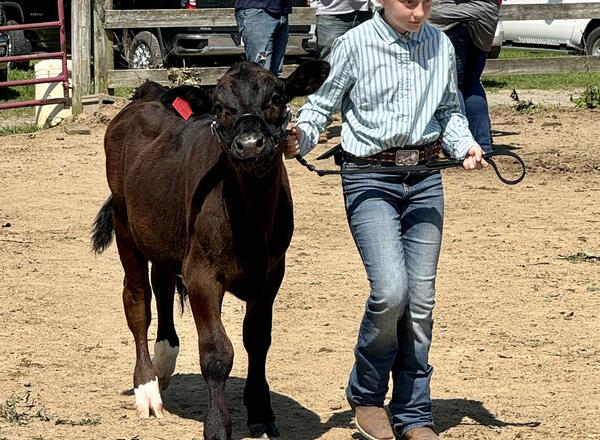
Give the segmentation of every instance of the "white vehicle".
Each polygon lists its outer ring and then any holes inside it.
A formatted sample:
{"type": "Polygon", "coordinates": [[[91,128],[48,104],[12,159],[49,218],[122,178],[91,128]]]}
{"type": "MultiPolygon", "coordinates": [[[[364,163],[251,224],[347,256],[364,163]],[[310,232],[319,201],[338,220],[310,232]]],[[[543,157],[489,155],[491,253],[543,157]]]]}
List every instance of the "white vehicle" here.
{"type": "MultiPolygon", "coordinates": [[[[600,55],[600,16],[588,19],[559,19],[535,20],[503,21],[502,26],[504,35],[503,46],[525,47],[549,49],[560,49],[586,53],[592,55],[600,55]]],[[[504,0],[503,5],[509,5],[516,4],[581,3],[581,0],[562,0],[558,1],[552,0],[504,0]]],[[[586,3],[600,3],[600,0],[585,0],[586,3]]]]}
{"type": "Polygon", "coordinates": [[[502,22],[498,22],[498,24],[496,28],[494,37],[491,48],[488,54],[487,58],[498,58],[504,38],[504,34],[503,29],[502,22]]]}

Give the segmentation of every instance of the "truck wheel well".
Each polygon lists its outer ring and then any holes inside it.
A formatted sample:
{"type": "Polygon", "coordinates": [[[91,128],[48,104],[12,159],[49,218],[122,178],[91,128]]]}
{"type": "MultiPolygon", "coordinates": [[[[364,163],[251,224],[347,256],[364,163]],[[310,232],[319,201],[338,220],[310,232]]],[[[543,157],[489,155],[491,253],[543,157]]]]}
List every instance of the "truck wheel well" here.
{"type": "Polygon", "coordinates": [[[12,2],[1,2],[6,15],[7,20],[13,20],[19,23],[24,23],[24,14],[22,9],[20,5],[16,3],[12,2]]]}
{"type": "Polygon", "coordinates": [[[584,42],[592,31],[597,28],[600,27],[600,19],[592,19],[587,25],[582,37],[582,43],[584,42]]]}

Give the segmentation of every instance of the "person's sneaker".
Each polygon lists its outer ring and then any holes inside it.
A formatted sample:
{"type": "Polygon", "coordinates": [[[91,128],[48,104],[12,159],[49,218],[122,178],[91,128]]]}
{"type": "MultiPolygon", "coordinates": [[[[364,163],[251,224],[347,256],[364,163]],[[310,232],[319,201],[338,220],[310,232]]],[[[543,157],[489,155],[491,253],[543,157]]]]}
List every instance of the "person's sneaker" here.
{"type": "Polygon", "coordinates": [[[418,427],[409,430],[405,433],[403,438],[406,440],[441,440],[434,432],[430,427],[418,427]]]}
{"type": "Polygon", "coordinates": [[[386,412],[382,407],[372,406],[358,406],[352,405],[355,413],[355,423],[358,430],[367,440],[394,440],[395,437],[386,412]]]}

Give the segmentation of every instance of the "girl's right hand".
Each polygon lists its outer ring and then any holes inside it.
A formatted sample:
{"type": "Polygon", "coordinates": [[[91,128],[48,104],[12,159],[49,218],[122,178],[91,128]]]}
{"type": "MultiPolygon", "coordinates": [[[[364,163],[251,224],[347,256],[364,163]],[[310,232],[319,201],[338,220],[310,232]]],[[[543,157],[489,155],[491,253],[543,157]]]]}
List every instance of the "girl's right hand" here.
{"type": "Polygon", "coordinates": [[[295,126],[290,129],[290,130],[284,141],[283,147],[283,151],[285,158],[289,159],[293,158],[300,153],[300,141],[302,134],[301,130],[295,126]]]}
{"type": "Polygon", "coordinates": [[[479,145],[474,145],[476,146],[471,147],[468,152],[466,157],[463,162],[463,168],[467,170],[486,168],[488,165],[487,161],[483,158],[484,152],[479,145]]]}

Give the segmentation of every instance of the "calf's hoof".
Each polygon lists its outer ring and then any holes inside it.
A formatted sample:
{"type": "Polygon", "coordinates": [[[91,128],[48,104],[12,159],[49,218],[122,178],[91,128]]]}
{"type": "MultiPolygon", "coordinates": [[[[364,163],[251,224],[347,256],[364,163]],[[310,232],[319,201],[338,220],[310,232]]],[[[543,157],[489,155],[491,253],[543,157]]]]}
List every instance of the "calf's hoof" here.
{"type": "Polygon", "coordinates": [[[149,418],[152,413],[155,417],[159,418],[164,416],[163,406],[157,379],[154,379],[147,383],[139,386],[134,389],[135,399],[135,408],[139,418],[149,418]]]}
{"type": "Polygon", "coordinates": [[[253,438],[276,438],[280,436],[280,433],[275,423],[276,422],[270,422],[266,423],[262,423],[250,424],[248,425],[253,438]]]}

